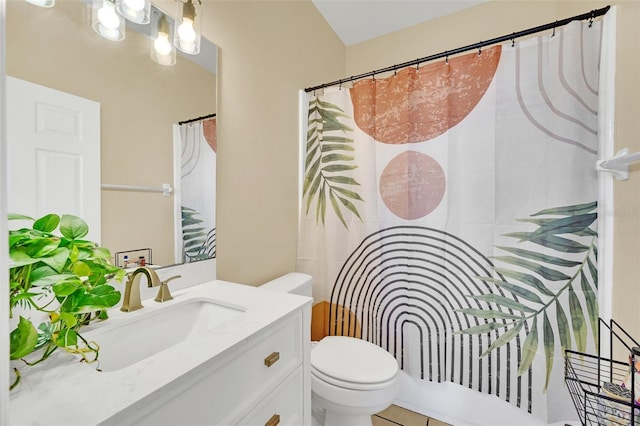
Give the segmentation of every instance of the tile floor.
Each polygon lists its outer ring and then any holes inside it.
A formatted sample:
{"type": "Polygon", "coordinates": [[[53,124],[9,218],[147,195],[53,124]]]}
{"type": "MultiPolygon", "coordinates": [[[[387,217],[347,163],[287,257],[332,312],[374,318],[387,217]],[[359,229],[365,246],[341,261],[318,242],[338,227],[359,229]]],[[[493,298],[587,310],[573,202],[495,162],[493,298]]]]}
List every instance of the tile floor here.
{"type": "Polygon", "coordinates": [[[373,426],[395,426],[399,425],[404,426],[451,426],[446,423],[409,410],[392,404],[389,408],[373,416],[372,417],[373,426]]]}

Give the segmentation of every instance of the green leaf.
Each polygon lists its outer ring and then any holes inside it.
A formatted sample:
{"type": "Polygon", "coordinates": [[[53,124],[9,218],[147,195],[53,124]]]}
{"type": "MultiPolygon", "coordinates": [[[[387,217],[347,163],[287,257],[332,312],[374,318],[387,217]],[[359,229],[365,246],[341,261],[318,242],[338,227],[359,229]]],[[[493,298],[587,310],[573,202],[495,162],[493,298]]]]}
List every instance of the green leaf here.
{"type": "Polygon", "coordinates": [[[104,247],[95,247],[93,251],[93,257],[97,259],[110,260],[112,256],[111,257],[111,253],[109,249],[104,247]]]}
{"type": "Polygon", "coordinates": [[[546,279],[552,281],[560,281],[570,279],[570,277],[563,273],[530,261],[520,258],[509,256],[496,256],[495,259],[503,262],[522,267],[536,273],[546,279]]]}
{"type": "Polygon", "coordinates": [[[516,325],[501,335],[481,354],[480,358],[482,358],[489,354],[493,350],[500,347],[509,342],[516,336],[520,333],[524,322],[524,320],[522,320],[518,322],[517,321],[516,325]]]}
{"type": "Polygon", "coordinates": [[[494,294],[485,294],[483,295],[467,295],[467,297],[491,303],[507,308],[522,312],[534,313],[536,310],[529,307],[506,297],[494,294]]]}
{"type": "Polygon", "coordinates": [[[493,330],[506,327],[506,325],[495,322],[489,322],[487,323],[470,327],[469,328],[457,331],[453,334],[480,334],[489,332],[493,330]]]}
{"type": "Polygon", "coordinates": [[[356,192],[348,190],[344,188],[336,186],[334,186],[330,187],[335,191],[349,198],[361,201],[363,201],[361,197],[356,192]]]}
{"type": "Polygon", "coordinates": [[[494,310],[489,310],[469,308],[463,308],[461,309],[457,309],[454,311],[480,318],[487,319],[521,319],[523,316],[515,315],[494,310]]]}
{"type": "Polygon", "coordinates": [[[34,241],[26,247],[26,253],[30,256],[34,258],[38,258],[48,256],[56,250],[60,244],[60,240],[57,238],[45,238],[34,241]]]}
{"type": "Polygon", "coordinates": [[[38,338],[36,348],[37,349],[43,346],[52,340],[52,337],[55,330],[54,324],[42,322],[38,327],[38,338]]]}
{"type": "Polygon", "coordinates": [[[338,203],[336,197],[332,191],[329,191],[329,198],[333,209],[340,220],[344,226],[344,227],[348,229],[348,227],[342,213],[338,203]]]}
{"type": "Polygon", "coordinates": [[[586,348],[586,324],[582,308],[578,298],[571,285],[569,287],[569,302],[570,312],[574,336],[578,353],[579,352],[585,352],[586,348]]]}
{"type": "Polygon", "coordinates": [[[597,208],[597,202],[594,201],[589,203],[567,206],[552,208],[543,210],[536,213],[530,216],[551,215],[574,215],[586,213],[593,211],[597,208]]]}
{"type": "Polygon", "coordinates": [[[34,221],[34,219],[32,217],[20,214],[10,213],[8,213],[8,220],[27,220],[34,221]]]}
{"type": "Polygon", "coordinates": [[[555,304],[556,308],[556,316],[559,334],[560,341],[563,354],[567,350],[572,350],[571,337],[571,330],[565,313],[560,303],[557,299],[555,304]]]}
{"type": "Polygon", "coordinates": [[[360,185],[356,180],[350,177],[343,176],[339,176],[329,175],[324,177],[328,181],[343,184],[358,186],[360,185]]]}
{"type": "Polygon", "coordinates": [[[322,163],[329,163],[337,161],[353,161],[355,157],[342,154],[328,154],[322,156],[322,163]]]}
{"type": "Polygon", "coordinates": [[[79,282],[78,278],[72,274],[58,274],[54,271],[48,267],[44,267],[51,271],[55,272],[53,274],[41,275],[36,278],[32,272],[31,276],[32,280],[31,285],[39,287],[46,287],[60,283],[69,280],[75,280],[79,282]]]}
{"type": "Polygon", "coordinates": [[[325,172],[333,173],[334,172],[340,172],[352,170],[356,169],[359,166],[352,165],[338,164],[334,164],[332,165],[328,165],[323,167],[322,170],[325,172]]]}
{"type": "Polygon", "coordinates": [[[13,360],[19,359],[31,353],[35,348],[37,343],[38,337],[37,331],[31,322],[24,317],[20,316],[19,322],[17,328],[10,333],[10,359],[13,360]]]}
{"type": "Polygon", "coordinates": [[[338,143],[331,144],[327,143],[323,143],[321,148],[322,152],[344,151],[355,151],[355,148],[350,144],[336,144],[338,143]]]}
{"type": "Polygon", "coordinates": [[[91,273],[91,269],[87,264],[87,263],[80,261],[78,261],[72,265],[71,269],[73,273],[80,277],[85,277],[90,275],[91,273]]]}
{"type": "Polygon", "coordinates": [[[323,137],[323,142],[335,142],[352,144],[353,143],[353,139],[341,136],[333,136],[327,135],[323,137]]]}
{"type": "Polygon", "coordinates": [[[545,382],[544,391],[546,392],[549,382],[550,374],[553,367],[554,355],[554,350],[555,338],[554,333],[547,315],[545,310],[543,318],[543,339],[546,362],[546,378],[545,382]]]}
{"type": "Polygon", "coordinates": [[[517,280],[523,283],[531,286],[543,294],[552,297],[556,295],[544,285],[541,280],[534,276],[529,274],[499,268],[495,268],[495,271],[499,274],[505,277],[517,280]]]}
{"type": "Polygon", "coordinates": [[[564,259],[554,256],[550,256],[545,254],[523,249],[500,246],[497,246],[497,248],[517,255],[518,256],[542,262],[564,267],[573,267],[577,266],[581,264],[580,262],[572,261],[564,259]]]}
{"type": "Polygon", "coordinates": [[[322,221],[323,226],[324,224],[324,220],[326,212],[326,202],[325,185],[322,185],[318,197],[318,199],[316,211],[316,222],[320,217],[322,221]]]}
{"type": "Polygon", "coordinates": [[[590,273],[594,283],[594,287],[597,289],[598,277],[598,271],[591,260],[590,257],[587,257],[587,262],[590,273]]]}
{"type": "Polygon", "coordinates": [[[348,209],[357,217],[361,220],[363,220],[362,219],[355,205],[351,202],[343,197],[337,196],[337,197],[344,206],[348,209]]]}
{"type": "Polygon", "coordinates": [[[541,304],[545,304],[538,295],[529,290],[507,282],[498,282],[496,284],[514,294],[526,300],[531,302],[541,304]]]}
{"type": "Polygon", "coordinates": [[[77,346],[77,333],[72,329],[67,328],[63,328],[59,333],[54,343],[59,347],[63,348],[77,346]]]}
{"type": "Polygon", "coordinates": [[[88,226],[84,220],[76,216],[72,215],[63,215],[60,221],[60,231],[63,236],[69,239],[73,240],[80,239],[87,235],[89,231],[88,226]]]}
{"type": "Polygon", "coordinates": [[[109,308],[117,304],[120,300],[121,293],[108,285],[103,285],[92,289],[89,291],[81,295],[78,299],[75,311],[77,313],[85,313],[92,312],[103,309],[109,308]]]}
{"type": "Polygon", "coordinates": [[[69,279],[59,283],[53,286],[52,288],[57,297],[62,297],[67,296],[72,294],[81,286],[82,282],[75,276],[73,276],[73,279],[69,279]]]}
{"type": "Polygon", "coordinates": [[[595,295],[586,276],[583,271],[580,271],[581,281],[581,288],[584,294],[587,306],[589,316],[589,320],[592,332],[593,337],[596,344],[599,342],[598,337],[598,322],[599,312],[596,293],[595,295]]]}
{"type": "Polygon", "coordinates": [[[538,345],[538,339],[537,324],[536,317],[534,317],[532,327],[525,340],[523,345],[522,352],[522,358],[519,365],[518,372],[518,376],[519,376],[526,372],[530,367],[536,354],[538,345]]]}
{"type": "Polygon", "coordinates": [[[10,251],[10,259],[9,268],[11,269],[20,267],[36,263],[40,261],[39,259],[35,259],[29,256],[25,253],[21,251],[10,251]]]}
{"type": "Polygon", "coordinates": [[[589,247],[577,242],[567,238],[559,237],[551,235],[546,234],[543,236],[537,237],[532,235],[529,240],[530,241],[548,248],[562,252],[569,253],[581,253],[587,251],[589,247]]]}
{"type": "Polygon", "coordinates": [[[69,257],[69,250],[64,247],[59,247],[47,257],[39,259],[41,260],[52,268],[59,273],[63,270],[69,257]]]}
{"type": "Polygon", "coordinates": [[[78,321],[75,315],[65,312],[60,312],[60,320],[64,323],[67,328],[71,328],[75,326],[76,325],[78,321]]]}
{"type": "Polygon", "coordinates": [[[55,214],[49,214],[35,221],[33,225],[33,229],[39,230],[43,232],[51,233],[57,228],[60,221],[60,217],[55,214]]]}
{"type": "Polygon", "coordinates": [[[558,234],[570,234],[582,231],[590,226],[597,218],[597,213],[590,213],[588,214],[583,214],[557,219],[540,226],[533,234],[534,237],[545,234],[555,235],[558,234]]]}

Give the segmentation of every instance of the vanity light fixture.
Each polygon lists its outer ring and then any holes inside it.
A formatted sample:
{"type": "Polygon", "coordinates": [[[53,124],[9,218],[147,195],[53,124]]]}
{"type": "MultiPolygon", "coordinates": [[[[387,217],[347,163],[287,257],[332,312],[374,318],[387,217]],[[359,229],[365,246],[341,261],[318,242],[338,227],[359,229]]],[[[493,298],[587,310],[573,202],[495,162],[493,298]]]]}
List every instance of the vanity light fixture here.
{"type": "Polygon", "coordinates": [[[151,49],[151,56],[154,61],[162,65],[170,66],[176,64],[176,51],[174,46],[170,41],[172,26],[170,21],[166,15],[159,11],[154,11],[153,15],[154,20],[152,37],[153,41],[151,49]]]}
{"type": "Polygon", "coordinates": [[[132,22],[139,24],[146,24],[150,22],[150,16],[151,4],[149,0],[116,0],[116,9],[120,15],[132,22]]]}
{"type": "Polygon", "coordinates": [[[92,28],[101,36],[109,40],[116,41],[122,41],[125,37],[125,27],[124,20],[116,11],[116,7],[115,0],[91,0],[91,10],[92,8],[91,18],[92,28]]]}
{"type": "Polygon", "coordinates": [[[201,0],[177,0],[181,7],[178,16],[180,16],[178,27],[174,35],[174,45],[183,52],[189,54],[198,54],[200,50],[200,42],[201,36],[200,32],[201,16],[201,0]]]}
{"type": "Polygon", "coordinates": [[[55,4],[55,0],[26,0],[27,2],[37,6],[46,8],[53,7],[55,4]]]}

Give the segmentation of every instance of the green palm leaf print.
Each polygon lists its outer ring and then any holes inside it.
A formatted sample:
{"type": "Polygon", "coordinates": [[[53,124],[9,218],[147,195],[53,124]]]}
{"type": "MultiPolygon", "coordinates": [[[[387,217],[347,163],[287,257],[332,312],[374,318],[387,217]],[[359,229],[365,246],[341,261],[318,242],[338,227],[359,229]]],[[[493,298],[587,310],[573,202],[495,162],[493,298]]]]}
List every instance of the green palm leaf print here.
{"type": "Polygon", "coordinates": [[[362,220],[354,201],[363,201],[359,194],[351,189],[360,184],[348,173],[358,167],[353,162],[355,158],[353,154],[355,150],[353,140],[349,135],[354,130],[339,120],[347,116],[339,107],[333,104],[314,98],[309,102],[307,141],[305,163],[305,173],[303,187],[303,195],[306,199],[305,206],[305,214],[309,214],[310,208],[315,199],[316,204],[315,213],[316,221],[324,224],[327,204],[330,204],[336,215],[344,226],[348,228],[344,215],[349,211],[362,220]]]}
{"type": "Polygon", "coordinates": [[[562,350],[571,349],[573,344],[579,352],[586,351],[588,328],[590,328],[595,344],[598,344],[597,328],[598,318],[597,291],[597,233],[595,229],[597,202],[541,210],[520,222],[536,225],[534,231],[510,233],[504,236],[517,239],[517,244],[525,244],[527,248],[504,246],[495,246],[498,250],[507,254],[493,258],[504,267],[494,267],[494,277],[475,277],[498,288],[511,297],[492,294],[466,296],[486,303],[487,309],[461,309],[457,311],[485,320],[484,324],[458,331],[459,334],[481,334],[491,330],[498,330],[499,336],[481,356],[485,355],[515,338],[527,323],[530,327],[523,344],[522,355],[518,370],[519,375],[528,371],[540,344],[545,355],[546,367],[545,392],[548,385],[553,365],[556,342],[562,350]],[[568,301],[563,305],[559,299],[562,295],[568,301]]]}

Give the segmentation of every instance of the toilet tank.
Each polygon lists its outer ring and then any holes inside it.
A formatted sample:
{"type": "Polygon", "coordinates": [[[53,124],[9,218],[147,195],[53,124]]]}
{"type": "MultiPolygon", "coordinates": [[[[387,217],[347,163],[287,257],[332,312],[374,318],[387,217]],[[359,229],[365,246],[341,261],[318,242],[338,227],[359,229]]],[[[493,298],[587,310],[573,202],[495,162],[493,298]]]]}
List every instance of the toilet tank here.
{"type": "Polygon", "coordinates": [[[307,274],[296,272],[292,272],[265,283],[259,287],[270,290],[300,295],[310,297],[312,297],[312,284],[313,280],[311,276],[307,274]]]}

